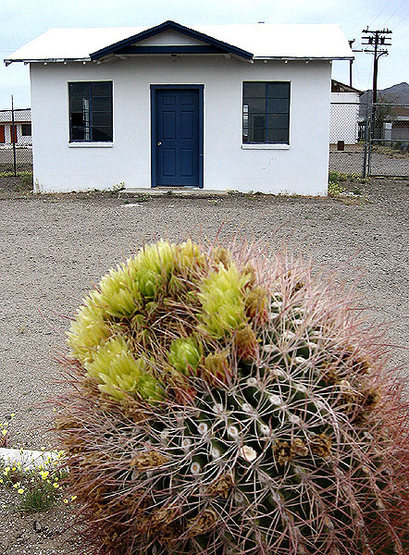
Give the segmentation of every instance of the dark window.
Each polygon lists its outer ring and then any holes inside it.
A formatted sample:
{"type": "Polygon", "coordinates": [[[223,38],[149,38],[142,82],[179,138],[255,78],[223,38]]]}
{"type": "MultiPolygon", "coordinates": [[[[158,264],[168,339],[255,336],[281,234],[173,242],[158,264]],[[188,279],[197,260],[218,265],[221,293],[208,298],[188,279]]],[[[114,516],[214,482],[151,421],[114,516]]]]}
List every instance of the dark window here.
{"type": "Polygon", "coordinates": [[[70,142],[112,142],[113,138],[112,109],[112,82],[83,82],[79,83],[69,83],[70,137],[70,142]]]}
{"type": "Polygon", "coordinates": [[[32,133],[31,128],[31,124],[29,123],[27,124],[22,124],[22,136],[31,136],[32,133]]]}
{"type": "Polygon", "coordinates": [[[264,143],[276,143],[289,144],[289,113],[290,91],[290,83],[284,82],[243,82],[243,143],[251,144],[264,143]]]}

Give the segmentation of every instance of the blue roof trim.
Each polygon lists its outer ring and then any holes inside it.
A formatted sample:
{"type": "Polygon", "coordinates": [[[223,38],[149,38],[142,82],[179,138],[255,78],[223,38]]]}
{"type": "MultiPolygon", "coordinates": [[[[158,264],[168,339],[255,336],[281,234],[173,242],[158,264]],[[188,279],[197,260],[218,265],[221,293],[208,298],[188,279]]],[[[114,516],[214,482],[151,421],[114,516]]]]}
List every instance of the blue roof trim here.
{"type": "Polygon", "coordinates": [[[125,48],[143,40],[168,30],[173,30],[202,41],[208,44],[219,48],[223,51],[244,58],[248,60],[253,59],[253,54],[247,51],[241,49],[235,46],[216,39],[208,35],[199,32],[169,20],[159,25],[146,30],[121,41],[115,43],[90,54],[91,60],[96,60],[110,54],[114,54],[125,48]]]}

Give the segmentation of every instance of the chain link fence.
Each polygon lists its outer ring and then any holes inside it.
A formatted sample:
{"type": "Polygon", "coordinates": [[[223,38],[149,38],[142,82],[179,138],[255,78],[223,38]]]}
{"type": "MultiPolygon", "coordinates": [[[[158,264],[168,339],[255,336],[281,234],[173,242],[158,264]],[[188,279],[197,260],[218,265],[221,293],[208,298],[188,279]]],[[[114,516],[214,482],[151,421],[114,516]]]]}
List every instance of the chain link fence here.
{"type": "Polygon", "coordinates": [[[10,109],[0,110],[0,173],[5,174],[17,175],[23,172],[32,172],[32,141],[31,118],[31,109],[15,109],[12,101],[10,109]]]}
{"type": "Polygon", "coordinates": [[[355,174],[362,176],[409,177],[409,105],[389,102],[380,102],[373,105],[369,100],[366,104],[358,102],[331,102],[330,123],[330,153],[329,170],[342,173],[355,174]]]}
{"type": "MultiPolygon", "coordinates": [[[[330,137],[329,170],[347,174],[355,174],[363,177],[370,176],[400,177],[409,178],[409,104],[386,102],[372,103],[368,97],[368,102],[331,102],[330,111],[330,137]]],[[[24,172],[32,172],[32,154],[31,109],[14,109],[12,105],[10,110],[0,110],[0,174],[18,175],[24,172]]]]}

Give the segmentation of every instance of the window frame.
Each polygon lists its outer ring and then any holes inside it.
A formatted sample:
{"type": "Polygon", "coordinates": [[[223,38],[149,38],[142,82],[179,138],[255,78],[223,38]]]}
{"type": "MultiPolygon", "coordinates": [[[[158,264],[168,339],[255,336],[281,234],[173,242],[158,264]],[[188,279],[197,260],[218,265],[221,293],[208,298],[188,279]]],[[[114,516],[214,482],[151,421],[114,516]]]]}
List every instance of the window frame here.
{"type": "MultiPolygon", "coordinates": [[[[114,83],[113,79],[80,79],[78,80],[71,80],[67,81],[67,102],[68,112],[67,116],[68,124],[68,147],[112,147],[114,142],[114,83]],[[112,138],[106,141],[88,139],[72,139],[71,108],[70,99],[71,101],[70,90],[70,84],[88,84],[90,88],[92,83],[109,83],[111,86],[111,114],[112,134],[112,138]]],[[[90,111],[90,119],[92,122],[92,108],[90,111]]],[[[92,129],[92,125],[90,125],[90,129],[92,129]]]]}
{"type": "MultiPolygon", "coordinates": [[[[241,86],[241,149],[269,149],[286,150],[290,148],[291,140],[291,117],[292,95],[292,85],[291,80],[279,79],[281,80],[269,80],[255,79],[251,80],[247,79],[242,81],[241,86]],[[260,83],[265,85],[266,89],[264,98],[265,102],[265,111],[264,115],[265,121],[267,124],[269,114],[268,109],[268,103],[267,84],[284,84],[288,85],[288,108],[287,117],[288,141],[267,141],[268,126],[265,124],[265,137],[263,142],[244,142],[244,92],[245,84],[260,83]]],[[[270,115],[275,113],[270,111],[270,115]]]]}

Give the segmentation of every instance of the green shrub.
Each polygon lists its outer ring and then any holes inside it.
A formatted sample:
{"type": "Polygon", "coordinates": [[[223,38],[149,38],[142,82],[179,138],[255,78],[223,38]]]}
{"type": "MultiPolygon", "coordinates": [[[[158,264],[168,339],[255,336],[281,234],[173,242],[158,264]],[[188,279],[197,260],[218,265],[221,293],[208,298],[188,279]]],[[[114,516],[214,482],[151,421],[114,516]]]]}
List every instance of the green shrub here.
{"type": "Polygon", "coordinates": [[[162,241],[139,250],[138,254],[104,276],[79,309],[69,332],[70,355],[64,363],[71,391],[60,396],[56,429],[66,451],[71,487],[85,507],[81,510],[92,546],[99,553],[124,554],[156,553],[257,554],[346,553],[350,554],[408,552],[409,501],[408,497],[409,445],[406,409],[399,396],[399,388],[385,368],[385,353],[376,332],[361,324],[353,297],[323,280],[314,281],[308,268],[286,256],[266,257],[243,245],[234,254],[221,248],[206,249],[189,241],[178,245],[162,241]]]}

